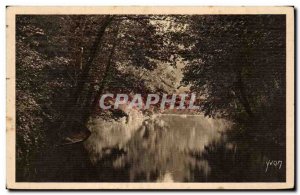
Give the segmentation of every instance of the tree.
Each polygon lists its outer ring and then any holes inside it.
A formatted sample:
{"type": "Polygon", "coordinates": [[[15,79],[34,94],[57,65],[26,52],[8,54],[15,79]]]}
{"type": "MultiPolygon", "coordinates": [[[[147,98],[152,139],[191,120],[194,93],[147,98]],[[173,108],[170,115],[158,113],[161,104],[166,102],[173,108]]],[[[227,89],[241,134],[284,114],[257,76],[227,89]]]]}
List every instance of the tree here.
{"type": "Polygon", "coordinates": [[[279,96],[284,97],[285,75],[285,16],[266,15],[250,16],[245,15],[237,16],[193,16],[187,21],[188,26],[185,32],[175,37],[175,40],[185,46],[181,53],[187,64],[185,68],[183,83],[187,85],[191,85],[191,89],[200,93],[204,99],[201,104],[201,109],[209,116],[221,115],[233,118],[246,114],[248,117],[252,117],[259,112],[262,106],[274,101],[279,96]]]}
{"type": "MultiPolygon", "coordinates": [[[[169,53],[166,46],[171,34],[161,32],[161,26],[167,25],[154,22],[165,19],[161,16],[149,16],[121,15],[115,16],[99,15],[21,15],[16,17],[16,72],[17,76],[16,93],[17,115],[17,158],[18,180],[28,179],[33,180],[36,173],[36,168],[35,164],[38,159],[42,159],[44,151],[48,151],[67,140],[71,143],[85,140],[89,134],[86,124],[90,117],[94,113],[99,96],[107,90],[114,92],[145,92],[153,91],[159,88],[163,91],[171,89],[159,86],[159,82],[153,85],[148,78],[149,72],[155,71],[157,67],[162,70],[161,64],[163,63],[165,67],[174,62],[169,53]]],[[[161,81],[168,84],[172,77],[162,77],[161,81]]],[[[159,74],[160,70],[154,73],[159,74]]]]}

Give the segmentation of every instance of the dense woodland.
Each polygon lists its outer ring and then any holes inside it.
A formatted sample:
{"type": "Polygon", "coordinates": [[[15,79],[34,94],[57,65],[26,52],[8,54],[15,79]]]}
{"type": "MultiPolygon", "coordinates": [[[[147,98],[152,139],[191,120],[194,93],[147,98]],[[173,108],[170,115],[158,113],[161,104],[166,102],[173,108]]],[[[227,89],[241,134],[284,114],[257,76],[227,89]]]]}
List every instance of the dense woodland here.
{"type": "Polygon", "coordinates": [[[104,118],[113,119],[123,114],[115,111],[102,113],[97,108],[99,98],[104,92],[133,94],[136,93],[171,93],[181,86],[189,86],[191,91],[201,95],[200,111],[208,117],[216,117],[225,118],[237,124],[232,130],[232,134],[257,140],[266,141],[285,147],[285,76],[286,48],[285,16],[275,15],[167,15],[62,15],[42,16],[20,15],[16,17],[16,102],[17,144],[16,148],[17,178],[21,180],[35,180],[37,165],[50,148],[63,146],[68,138],[75,132],[88,132],[86,124],[91,116],[96,114],[104,118]],[[182,80],[179,85],[174,70],[184,63],[182,80]]]}

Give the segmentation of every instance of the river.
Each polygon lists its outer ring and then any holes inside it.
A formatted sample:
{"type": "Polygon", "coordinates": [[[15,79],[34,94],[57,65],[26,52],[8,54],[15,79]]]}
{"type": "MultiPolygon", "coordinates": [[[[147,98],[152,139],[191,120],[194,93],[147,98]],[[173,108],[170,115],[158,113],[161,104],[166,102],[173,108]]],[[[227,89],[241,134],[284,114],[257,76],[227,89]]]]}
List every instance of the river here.
{"type": "Polygon", "coordinates": [[[128,118],[122,118],[118,121],[105,121],[100,118],[94,118],[90,123],[91,136],[83,143],[56,149],[53,153],[59,161],[54,165],[55,160],[50,157],[46,173],[52,173],[45,181],[103,182],[247,182],[256,181],[273,182],[285,180],[285,164],[280,169],[270,166],[266,172],[266,161],[271,160],[284,160],[284,151],[279,147],[266,143],[258,142],[246,137],[231,138],[227,135],[232,125],[224,119],[214,119],[199,115],[159,114],[146,118],[141,115],[137,114],[128,118]]]}

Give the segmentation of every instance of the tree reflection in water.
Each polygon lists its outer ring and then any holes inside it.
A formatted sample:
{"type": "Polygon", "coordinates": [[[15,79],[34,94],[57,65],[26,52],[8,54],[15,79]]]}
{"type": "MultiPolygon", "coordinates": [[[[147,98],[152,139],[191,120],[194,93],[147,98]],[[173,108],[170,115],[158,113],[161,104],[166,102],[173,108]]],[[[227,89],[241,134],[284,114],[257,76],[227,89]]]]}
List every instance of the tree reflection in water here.
{"type": "Polygon", "coordinates": [[[129,125],[137,126],[136,124],[126,123],[122,125],[115,123],[106,124],[106,126],[95,124],[91,127],[92,131],[91,137],[83,144],[72,145],[55,149],[49,156],[40,172],[41,176],[45,181],[88,182],[252,182],[285,181],[285,164],[279,169],[271,165],[265,173],[266,161],[271,160],[285,160],[285,146],[277,146],[267,142],[260,142],[248,136],[235,135],[234,131],[229,131],[231,125],[224,120],[210,119],[203,116],[169,115],[162,115],[147,120],[141,123],[137,130],[132,131],[129,135],[123,132],[130,129],[129,125]],[[110,131],[105,131],[101,127],[110,127],[110,131]]]}
{"type": "MultiPolygon", "coordinates": [[[[143,125],[136,132],[121,150],[119,145],[115,147],[114,151],[108,149],[103,145],[99,146],[101,149],[90,148],[91,159],[95,159],[96,156],[101,157],[95,164],[99,169],[99,173],[106,179],[108,178],[102,173],[108,170],[107,164],[115,171],[119,172],[124,169],[128,170],[129,181],[136,181],[140,182],[147,181],[163,181],[167,182],[176,181],[183,181],[187,178],[190,178],[190,167],[196,160],[190,155],[190,151],[202,152],[211,141],[220,139],[221,135],[220,132],[224,131],[229,126],[225,120],[210,119],[197,115],[192,116],[180,115],[162,115],[150,120],[144,121],[143,125]],[[111,159],[103,157],[105,152],[109,156],[116,156],[116,150],[123,151],[117,158],[111,159]]],[[[98,140],[94,137],[88,140],[88,146],[93,146],[92,140],[98,140]]],[[[98,133],[92,133],[92,136],[100,136],[100,141],[102,136],[98,133]]],[[[110,135],[110,137],[120,137],[116,135],[110,135]]],[[[119,181],[123,180],[119,177],[119,181]]],[[[98,129],[95,131],[102,131],[98,129]]],[[[123,176],[127,175],[123,173],[123,176]]]]}
{"type": "MultiPolygon", "coordinates": [[[[226,131],[230,126],[225,120],[204,118],[204,116],[168,115],[161,115],[152,120],[144,121],[143,125],[139,128],[125,145],[103,150],[106,146],[102,146],[102,154],[100,159],[96,160],[95,165],[101,181],[109,181],[154,182],[227,182],[234,181],[238,182],[255,181],[283,181],[285,177],[284,165],[281,170],[271,169],[265,174],[266,162],[269,159],[277,159],[284,158],[284,150],[265,142],[261,143],[253,141],[248,137],[234,137],[226,131]]],[[[92,156],[96,154],[90,153],[92,156]]]]}
{"type": "Polygon", "coordinates": [[[266,171],[266,162],[271,159],[285,159],[285,152],[283,147],[277,146],[267,142],[261,143],[257,142],[245,137],[233,138],[229,135],[224,134],[220,140],[211,142],[210,144],[206,146],[204,152],[192,152],[189,154],[199,162],[206,162],[209,166],[209,174],[207,174],[208,171],[206,167],[196,166],[192,164],[190,166],[190,171],[193,178],[187,178],[186,181],[205,182],[280,182],[285,181],[285,168],[284,164],[280,169],[272,167],[266,171]]]}

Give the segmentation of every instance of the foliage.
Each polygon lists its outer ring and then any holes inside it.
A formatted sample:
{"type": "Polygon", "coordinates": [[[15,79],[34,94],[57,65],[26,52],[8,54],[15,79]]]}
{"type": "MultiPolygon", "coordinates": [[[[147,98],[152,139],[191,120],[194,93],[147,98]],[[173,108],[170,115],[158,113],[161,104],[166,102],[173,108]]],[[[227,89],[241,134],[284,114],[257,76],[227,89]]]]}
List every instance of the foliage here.
{"type": "Polygon", "coordinates": [[[191,85],[191,89],[200,93],[203,97],[201,107],[205,114],[211,116],[221,115],[232,119],[253,117],[261,113],[264,107],[269,107],[278,106],[278,103],[284,98],[285,74],[285,16],[266,15],[250,16],[245,15],[241,16],[192,16],[189,20],[189,24],[185,33],[174,35],[174,39],[185,46],[180,52],[187,64],[185,68],[183,83],[187,85],[191,85]]]}
{"type": "MultiPolygon", "coordinates": [[[[71,134],[83,135],[81,141],[85,139],[86,124],[91,115],[95,113],[99,97],[104,93],[170,93],[177,92],[183,84],[191,92],[196,92],[201,95],[201,112],[210,117],[225,117],[238,123],[237,132],[270,135],[279,143],[278,136],[284,138],[285,110],[285,17],[273,15],[196,15],[177,16],[151,15],[24,15],[18,15],[16,19],[16,60],[17,158],[17,181],[35,180],[41,169],[37,164],[52,149],[67,139],[72,141],[71,134]],[[178,84],[183,76],[181,85],[178,84]],[[183,75],[179,69],[183,68],[183,75]]],[[[123,113],[116,111],[116,115],[123,115],[123,113]]]]}
{"type": "MultiPolygon", "coordinates": [[[[115,92],[149,91],[159,89],[162,85],[147,83],[149,71],[153,71],[162,63],[167,64],[174,61],[164,47],[169,36],[161,32],[158,24],[151,22],[163,18],[159,16],[130,16],[122,15],[118,16],[98,15],[58,15],[54,16],[44,15],[33,16],[29,15],[19,15],[17,19],[16,31],[17,51],[16,73],[17,77],[16,87],[17,121],[17,180],[27,179],[33,180],[37,171],[35,163],[41,158],[43,151],[47,151],[61,143],[75,131],[82,131],[86,122],[95,109],[98,98],[105,90],[111,90],[115,92]]],[[[170,78],[163,78],[166,82],[170,78]]],[[[168,90],[164,87],[162,91],[168,90]]]]}

